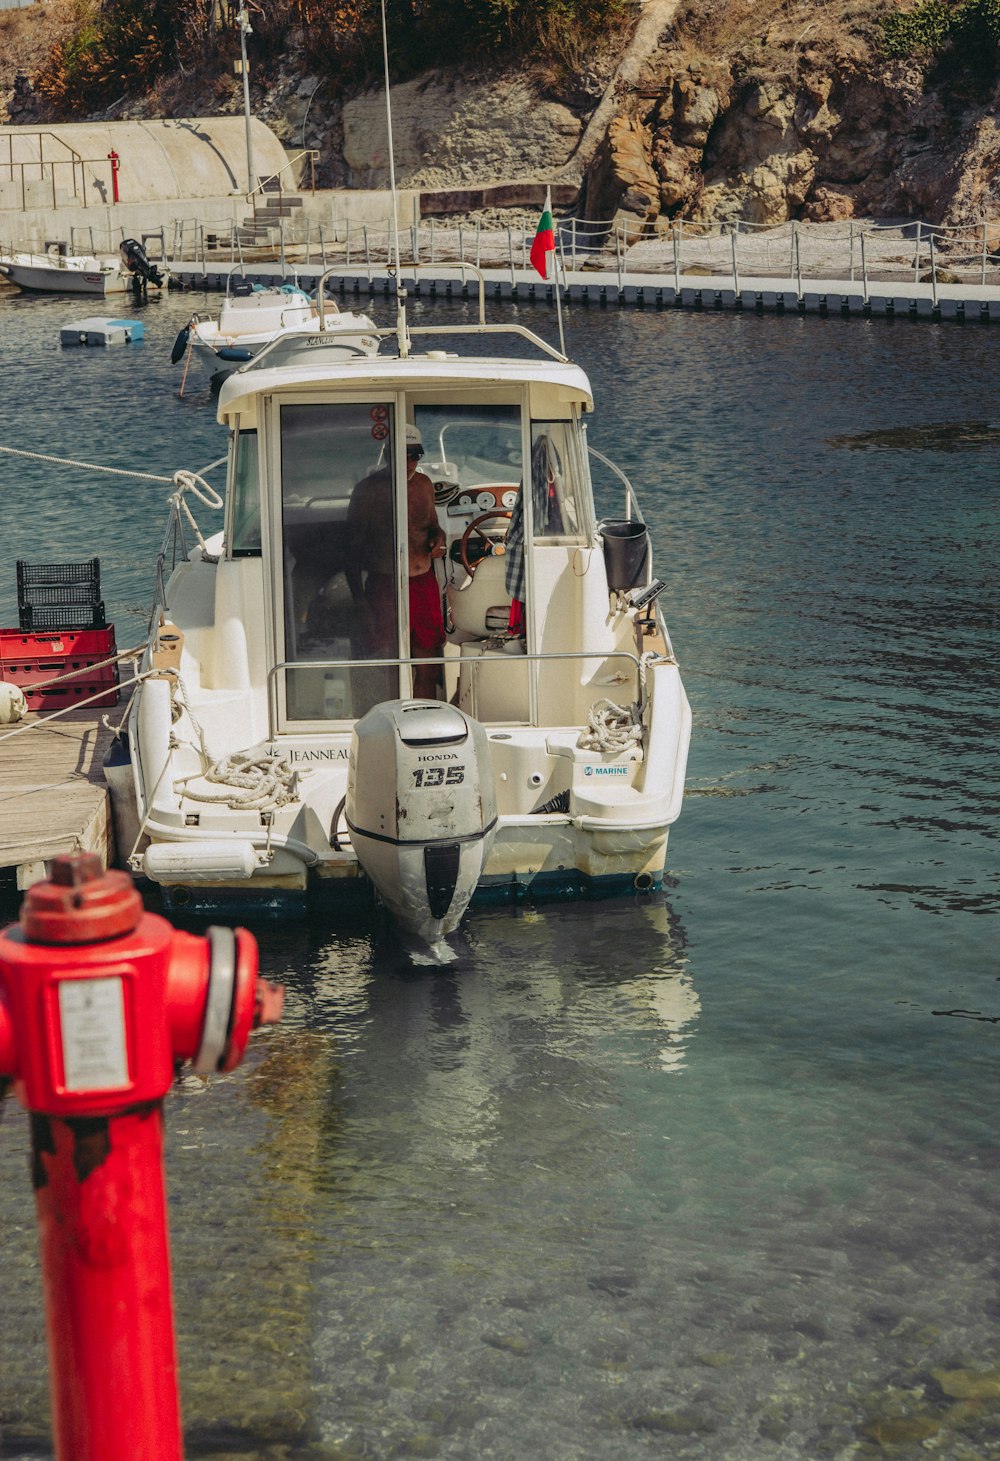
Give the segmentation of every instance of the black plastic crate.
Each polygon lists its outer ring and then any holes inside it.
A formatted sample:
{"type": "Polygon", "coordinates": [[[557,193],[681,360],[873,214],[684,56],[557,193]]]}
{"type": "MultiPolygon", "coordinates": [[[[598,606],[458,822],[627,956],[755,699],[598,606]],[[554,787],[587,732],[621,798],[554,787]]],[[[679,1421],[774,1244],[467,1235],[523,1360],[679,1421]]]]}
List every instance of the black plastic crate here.
{"type": "Polygon", "coordinates": [[[35,606],[30,604],[19,607],[19,628],[25,632],[52,630],[88,629],[103,629],[107,627],[105,605],[103,600],[90,606],[78,605],[35,606]]]}
{"type": "Polygon", "coordinates": [[[100,559],[94,558],[75,563],[31,564],[19,559],[16,564],[18,593],[19,625],[22,630],[90,628],[103,628],[107,625],[100,587],[100,559]]]}
{"type": "Polygon", "coordinates": [[[78,583],[61,585],[38,585],[27,588],[19,599],[19,607],[33,606],[64,605],[69,606],[74,605],[91,606],[101,600],[100,586],[92,583],[78,583]]]}

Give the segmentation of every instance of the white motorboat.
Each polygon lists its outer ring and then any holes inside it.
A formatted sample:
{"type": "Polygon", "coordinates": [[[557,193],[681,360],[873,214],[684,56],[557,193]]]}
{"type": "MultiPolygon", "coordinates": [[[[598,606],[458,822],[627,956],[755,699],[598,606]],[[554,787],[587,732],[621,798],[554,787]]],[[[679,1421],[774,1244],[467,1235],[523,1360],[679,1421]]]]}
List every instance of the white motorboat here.
{"type": "Polygon", "coordinates": [[[72,293],[104,296],[128,291],[145,292],[150,283],[159,288],[167,284],[167,276],[147,255],[144,246],[136,239],[123,239],[117,255],[109,256],[67,254],[55,246],[44,252],[14,251],[0,257],[0,271],[13,283],[26,291],[72,293]]]}
{"type": "Polygon", "coordinates": [[[691,714],[660,607],[648,536],[632,485],[613,467],[625,500],[619,519],[598,519],[589,461],[612,465],[587,444],[585,419],[594,404],[585,372],[522,325],[486,325],[481,284],[479,324],[409,327],[402,302],[395,330],[379,330],[384,353],[345,358],[321,329],[288,330],[221,384],[217,417],[229,434],[225,503],[198,475],[180,473],[160,566],[153,629],[127,724],[108,769],[120,847],[134,872],[159,885],[167,905],[216,910],[248,896],[260,911],[323,889],[342,898],[371,881],[402,924],[432,944],[455,927],[468,901],[654,889],[662,882],[669,829],[681,811],[691,714]],[[414,598],[411,465],[421,450],[436,522],[425,539],[446,544],[430,589],[443,604],[446,637],[435,656],[413,640],[423,609],[414,598]],[[223,509],[222,527],[186,548],[194,498],[223,509]],[[495,344],[507,334],[523,353],[497,356],[495,344]],[[382,534],[382,573],[372,568],[372,537],[382,534]]]}
{"type": "Polygon", "coordinates": [[[127,291],[130,286],[130,274],[121,265],[120,258],[91,255],[66,255],[52,251],[46,252],[14,251],[0,256],[0,272],[23,290],[94,295],[102,297],[127,291]]]}
{"type": "MultiPolygon", "coordinates": [[[[295,283],[267,286],[230,275],[217,319],[201,319],[196,313],[177,335],[171,355],[175,365],[193,351],[208,367],[213,377],[222,378],[245,364],[283,332],[314,333],[319,332],[319,309],[315,300],[295,283]]],[[[324,313],[325,333],[345,357],[377,354],[379,342],[373,321],[363,313],[341,312],[334,301],[327,300],[324,313]]]]}

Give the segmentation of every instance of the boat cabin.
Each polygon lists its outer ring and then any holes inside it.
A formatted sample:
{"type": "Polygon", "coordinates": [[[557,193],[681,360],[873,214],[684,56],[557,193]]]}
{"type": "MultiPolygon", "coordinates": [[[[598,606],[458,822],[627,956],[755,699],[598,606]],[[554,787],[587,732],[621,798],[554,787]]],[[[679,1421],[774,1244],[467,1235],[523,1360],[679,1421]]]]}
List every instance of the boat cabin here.
{"type": "Polygon", "coordinates": [[[412,695],[414,662],[427,653],[410,580],[414,553],[422,564],[427,542],[415,544],[409,478],[417,471],[429,479],[445,548],[433,587],[444,592],[446,643],[439,652],[441,699],[452,700],[484,723],[579,726],[599,683],[634,681],[626,658],[609,667],[608,655],[636,653],[631,620],[612,610],[594,510],[584,419],[593,402],[583,371],[561,360],[460,359],[445,352],[338,362],[301,346],[296,359],[280,343],[228,379],[220,392],[219,413],[231,439],[225,530],[212,619],[232,632],[216,634],[216,663],[201,673],[234,680],[234,689],[267,683],[266,722],[254,727],[258,738],[344,730],[379,702],[412,695]],[[244,624],[248,630],[245,649],[235,643],[244,624]],[[250,643],[249,626],[256,620],[258,643],[250,643]]]}

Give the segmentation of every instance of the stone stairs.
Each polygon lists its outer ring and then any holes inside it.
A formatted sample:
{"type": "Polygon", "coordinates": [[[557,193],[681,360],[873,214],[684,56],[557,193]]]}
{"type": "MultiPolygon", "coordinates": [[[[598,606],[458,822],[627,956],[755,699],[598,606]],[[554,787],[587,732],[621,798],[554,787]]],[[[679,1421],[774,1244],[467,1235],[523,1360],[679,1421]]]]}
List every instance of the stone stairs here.
{"type": "Polygon", "coordinates": [[[262,178],[263,187],[253,195],[253,212],[243,220],[237,232],[237,237],[241,245],[253,248],[273,245],[280,230],[281,220],[294,217],[297,209],[301,209],[304,203],[301,195],[283,190],[276,179],[270,187],[262,178]]]}

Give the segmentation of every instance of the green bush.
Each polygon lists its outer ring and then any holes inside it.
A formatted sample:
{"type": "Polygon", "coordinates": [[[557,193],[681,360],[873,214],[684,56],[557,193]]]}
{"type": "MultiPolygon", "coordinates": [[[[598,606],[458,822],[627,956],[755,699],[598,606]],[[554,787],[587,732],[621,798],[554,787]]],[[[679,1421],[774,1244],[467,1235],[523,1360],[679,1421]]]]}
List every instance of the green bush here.
{"type": "Polygon", "coordinates": [[[901,58],[923,55],[935,58],[951,45],[973,56],[983,44],[994,50],[1000,43],[1000,0],[938,0],[922,0],[914,10],[884,17],[882,21],[885,53],[890,57],[901,58]]]}

